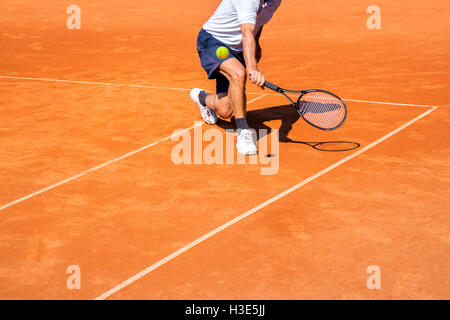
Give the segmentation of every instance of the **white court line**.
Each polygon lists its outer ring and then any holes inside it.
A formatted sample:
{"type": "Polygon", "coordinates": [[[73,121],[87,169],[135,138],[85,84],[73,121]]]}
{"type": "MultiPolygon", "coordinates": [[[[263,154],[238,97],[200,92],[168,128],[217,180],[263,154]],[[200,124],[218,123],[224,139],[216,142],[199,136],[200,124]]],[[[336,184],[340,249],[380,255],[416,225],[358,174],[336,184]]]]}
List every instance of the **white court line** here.
{"type": "MultiPolygon", "coordinates": [[[[72,80],[66,80],[46,78],[23,77],[17,76],[1,76],[0,74],[0,78],[5,79],[25,80],[36,81],[57,82],[61,83],[78,84],[101,85],[106,86],[127,87],[142,88],[153,89],[170,90],[189,91],[192,89],[182,88],[169,87],[155,86],[137,85],[131,84],[124,84],[101,82],[82,81],[72,80]]],[[[361,103],[380,104],[400,106],[417,107],[427,107],[425,108],[436,107],[430,105],[410,104],[390,102],[374,101],[366,100],[346,99],[342,99],[345,101],[357,102],[361,103]]],[[[255,93],[249,92],[246,94],[262,94],[260,93],[255,93]]],[[[278,95],[280,94],[273,93],[265,95],[278,95]]],[[[289,95],[293,97],[293,95],[289,95]]]]}
{"type": "Polygon", "coordinates": [[[345,101],[364,103],[375,104],[381,104],[390,105],[401,106],[416,107],[433,108],[437,108],[437,106],[428,105],[412,104],[398,103],[384,102],[376,101],[364,100],[346,99],[341,99],[345,101]]]}
{"type": "Polygon", "coordinates": [[[284,191],[233,219],[197,239],[167,256],[159,261],[150,266],[131,277],[109,290],[95,298],[95,300],[103,300],[107,298],[133,283],[168,262],[192,248],[247,217],[269,205],[295,191],[301,187],[345,163],[384,141],[421,119],[437,109],[437,107],[432,107],[432,108],[411,120],[372,143],[363,148],[315,174],[284,191]]]}
{"type": "Polygon", "coordinates": [[[96,82],[87,81],[67,80],[43,78],[21,77],[11,76],[0,76],[0,78],[6,79],[25,80],[35,81],[56,82],[61,83],[78,84],[101,85],[105,86],[128,87],[142,88],[157,89],[178,90],[183,91],[190,91],[190,89],[182,88],[163,87],[155,86],[136,85],[132,84],[120,84],[116,83],[96,82]]]}
{"type": "MultiPolygon", "coordinates": [[[[170,139],[190,130],[202,125],[204,123],[200,122],[190,127],[176,133],[166,137],[160,139],[154,142],[140,148],[108,161],[95,167],[89,169],[81,173],[60,181],[56,183],[32,193],[8,203],[4,205],[0,206],[0,211],[38,195],[72,181],[82,177],[92,172],[129,157],[140,152],[150,148],[162,142],[170,139]]],[[[267,95],[262,95],[247,102],[247,104],[250,104],[261,99],[267,95]]]]}

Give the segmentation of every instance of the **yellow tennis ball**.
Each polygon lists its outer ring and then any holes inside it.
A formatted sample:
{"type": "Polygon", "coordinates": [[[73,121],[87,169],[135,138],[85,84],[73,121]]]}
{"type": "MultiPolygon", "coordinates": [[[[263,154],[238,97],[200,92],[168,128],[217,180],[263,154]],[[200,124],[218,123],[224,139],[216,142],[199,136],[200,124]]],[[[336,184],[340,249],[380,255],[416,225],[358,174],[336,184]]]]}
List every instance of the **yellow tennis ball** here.
{"type": "Polygon", "coordinates": [[[229,55],[229,51],[226,47],[222,46],[218,48],[216,52],[217,57],[222,60],[227,58],[229,55]]]}

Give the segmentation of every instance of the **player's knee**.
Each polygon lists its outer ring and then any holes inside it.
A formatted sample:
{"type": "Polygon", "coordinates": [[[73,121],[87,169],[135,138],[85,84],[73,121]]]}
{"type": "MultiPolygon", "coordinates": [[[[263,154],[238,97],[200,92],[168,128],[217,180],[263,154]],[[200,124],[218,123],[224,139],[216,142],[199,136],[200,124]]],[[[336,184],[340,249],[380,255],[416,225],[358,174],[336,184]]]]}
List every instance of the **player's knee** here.
{"type": "Polygon", "coordinates": [[[227,108],[225,108],[218,110],[218,114],[221,118],[226,119],[232,118],[231,117],[233,113],[233,111],[231,107],[227,108]]]}
{"type": "Polygon", "coordinates": [[[242,86],[245,84],[246,80],[246,72],[244,68],[238,68],[233,72],[232,76],[232,80],[234,83],[239,85],[242,86]]]}
{"type": "Polygon", "coordinates": [[[216,112],[217,115],[224,119],[229,119],[232,115],[233,111],[230,103],[228,97],[226,97],[219,100],[217,100],[215,104],[216,112]]]}

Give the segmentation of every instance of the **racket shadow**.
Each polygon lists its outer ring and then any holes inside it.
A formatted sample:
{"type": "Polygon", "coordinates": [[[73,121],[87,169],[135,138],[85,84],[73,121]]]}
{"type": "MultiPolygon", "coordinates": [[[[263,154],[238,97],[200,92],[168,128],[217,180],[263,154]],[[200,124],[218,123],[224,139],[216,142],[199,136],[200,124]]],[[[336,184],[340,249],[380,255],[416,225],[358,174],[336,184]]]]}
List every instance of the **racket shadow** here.
{"type": "MultiPolygon", "coordinates": [[[[256,130],[258,140],[271,133],[272,129],[263,123],[274,120],[281,120],[281,125],[279,129],[279,142],[284,143],[294,143],[307,145],[319,151],[330,152],[348,151],[356,149],[360,147],[360,144],[356,142],[346,141],[323,141],[315,142],[297,141],[293,140],[288,137],[289,133],[292,129],[293,125],[300,119],[300,116],[296,110],[290,105],[282,105],[255,110],[251,110],[247,112],[247,120],[249,127],[256,130]],[[268,134],[263,134],[264,130],[268,134]]],[[[229,121],[219,119],[216,125],[225,130],[237,130],[233,116],[229,121]]]]}
{"type": "Polygon", "coordinates": [[[309,101],[299,101],[297,104],[299,109],[299,113],[303,115],[307,113],[318,114],[328,113],[329,112],[341,109],[342,105],[334,103],[326,103],[314,102],[314,107],[311,107],[311,105],[309,101]]]}

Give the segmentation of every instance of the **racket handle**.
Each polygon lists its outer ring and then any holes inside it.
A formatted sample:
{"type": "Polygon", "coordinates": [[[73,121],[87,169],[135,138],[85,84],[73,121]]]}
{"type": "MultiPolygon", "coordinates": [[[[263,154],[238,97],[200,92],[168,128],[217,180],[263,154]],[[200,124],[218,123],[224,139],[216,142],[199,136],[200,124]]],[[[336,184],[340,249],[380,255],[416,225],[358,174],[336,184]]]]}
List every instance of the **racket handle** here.
{"type": "Polygon", "coordinates": [[[282,91],[281,88],[276,85],[273,84],[267,81],[266,81],[264,85],[266,87],[277,92],[281,92],[282,91]]]}

